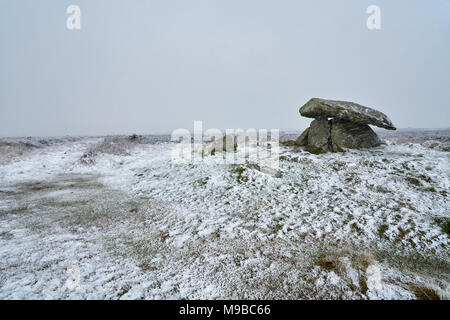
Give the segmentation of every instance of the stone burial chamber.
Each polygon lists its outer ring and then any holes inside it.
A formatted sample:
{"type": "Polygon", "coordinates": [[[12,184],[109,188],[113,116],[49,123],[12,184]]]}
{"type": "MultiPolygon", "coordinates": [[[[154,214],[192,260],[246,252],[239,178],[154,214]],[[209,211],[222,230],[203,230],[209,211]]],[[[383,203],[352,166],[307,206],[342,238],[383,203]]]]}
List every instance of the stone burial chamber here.
{"type": "Polygon", "coordinates": [[[346,148],[354,149],[367,148],[379,146],[382,142],[369,125],[373,125],[390,130],[396,130],[391,120],[382,112],[352,102],[342,101],[328,100],[317,98],[312,98],[304,105],[299,110],[300,114],[305,117],[314,118],[310,125],[295,141],[295,145],[300,146],[304,146],[315,149],[318,153],[325,152],[338,152],[342,151],[346,148]]]}

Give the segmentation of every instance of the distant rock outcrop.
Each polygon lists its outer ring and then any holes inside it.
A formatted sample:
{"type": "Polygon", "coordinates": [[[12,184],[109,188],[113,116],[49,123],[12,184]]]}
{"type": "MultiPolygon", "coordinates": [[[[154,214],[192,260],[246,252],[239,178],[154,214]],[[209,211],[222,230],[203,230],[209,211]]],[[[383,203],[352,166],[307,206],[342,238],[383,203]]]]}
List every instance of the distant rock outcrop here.
{"type": "Polygon", "coordinates": [[[300,114],[306,117],[315,118],[307,129],[296,139],[295,144],[301,146],[307,146],[317,151],[327,152],[329,151],[334,152],[341,151],[345,148],[350,148],[355,149],[379,146],[382,142],[375,133],[369,126],[369,124],[384,128],[390,130],[396,130],[395,126],[387,116],[381,112],[352,102],[328,100],[316,98],[313,98],[300,108],[300,114]]]}

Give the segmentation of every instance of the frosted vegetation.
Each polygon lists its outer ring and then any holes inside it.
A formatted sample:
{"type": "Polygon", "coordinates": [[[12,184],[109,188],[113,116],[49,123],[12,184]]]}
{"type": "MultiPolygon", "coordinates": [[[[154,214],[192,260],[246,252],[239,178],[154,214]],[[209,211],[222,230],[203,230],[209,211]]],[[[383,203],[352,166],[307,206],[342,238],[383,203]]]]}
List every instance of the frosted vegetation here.
{"type": "Polygon", "coordinates": [[[303,299],[449,299],[450,164],[449,131],[429,135],[425,131],[385,136],[387,144],[374,149],[314,155],[301,148],[281,146],[280,174],[274,175],[263,172],[254,165],[171,164],[172,145],[165,136],[87,138],[19,139],[3,139],[0,143],[0,299],[169,299],[240,299],[244,298],[303,299]],[[68,269],[79,268],[80,280],[76,288],[67,287],[68,269]]]}

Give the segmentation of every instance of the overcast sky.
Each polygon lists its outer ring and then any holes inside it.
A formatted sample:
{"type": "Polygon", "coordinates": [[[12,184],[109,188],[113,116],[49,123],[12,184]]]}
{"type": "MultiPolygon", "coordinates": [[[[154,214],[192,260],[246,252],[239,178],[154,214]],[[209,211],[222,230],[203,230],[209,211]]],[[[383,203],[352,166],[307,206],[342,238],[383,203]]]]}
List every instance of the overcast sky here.
{"type": "Polygon", "coordinates": [[[192,129],[194,120],[203,120],[205,128],[305,128],[311,120],[299,117],[298,108],[313,97],[352,101],[375,108],[387,114],[397,127],[450,127],[450,0],[370,0],[287,1],[245,0],[161,0],[157,1],[137,0],[70,0],[0,0],[0,136],[24,136],[168,133],[177,128],[192,129]],[[68,30],[66,26],[66,9],[71,3],[81,7],[81,30],[68,30]],[[366,7],[376,3],[381,9],[381,30],[368,30],[366,7]]]}

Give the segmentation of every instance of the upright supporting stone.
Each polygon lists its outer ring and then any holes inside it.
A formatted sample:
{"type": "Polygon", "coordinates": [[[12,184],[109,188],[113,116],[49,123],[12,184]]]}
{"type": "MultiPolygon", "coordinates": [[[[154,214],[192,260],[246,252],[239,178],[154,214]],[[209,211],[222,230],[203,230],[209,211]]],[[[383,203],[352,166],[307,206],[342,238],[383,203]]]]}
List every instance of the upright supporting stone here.
{"type": "Polygon", "coordinates": [[[381,141],[373,130],[367,125],[358,124],[345,120],[337,119],[333,119],[331,125],[331,134],[332,148],[335,152],[340,150],[344,148],[349,148],[354,149],[375,147],[380,145],[381,141]]]}
{"type": "Polygon", "coordinates": [[[320,118],[322,119],[317,119],[312,121],[309,128],[308,139],[308,145],[311,145],[321,149],[325,152],[331,151],[330,146],[331,122],[324,118],[320,118]]]}
{"type": "Polygon", "coordinates": [[[295,140],[295,144],[299,146],[305,146],[309,143],[308,142],[309,126],[306,130],[304,130],[302,134],[295,140]]]}

